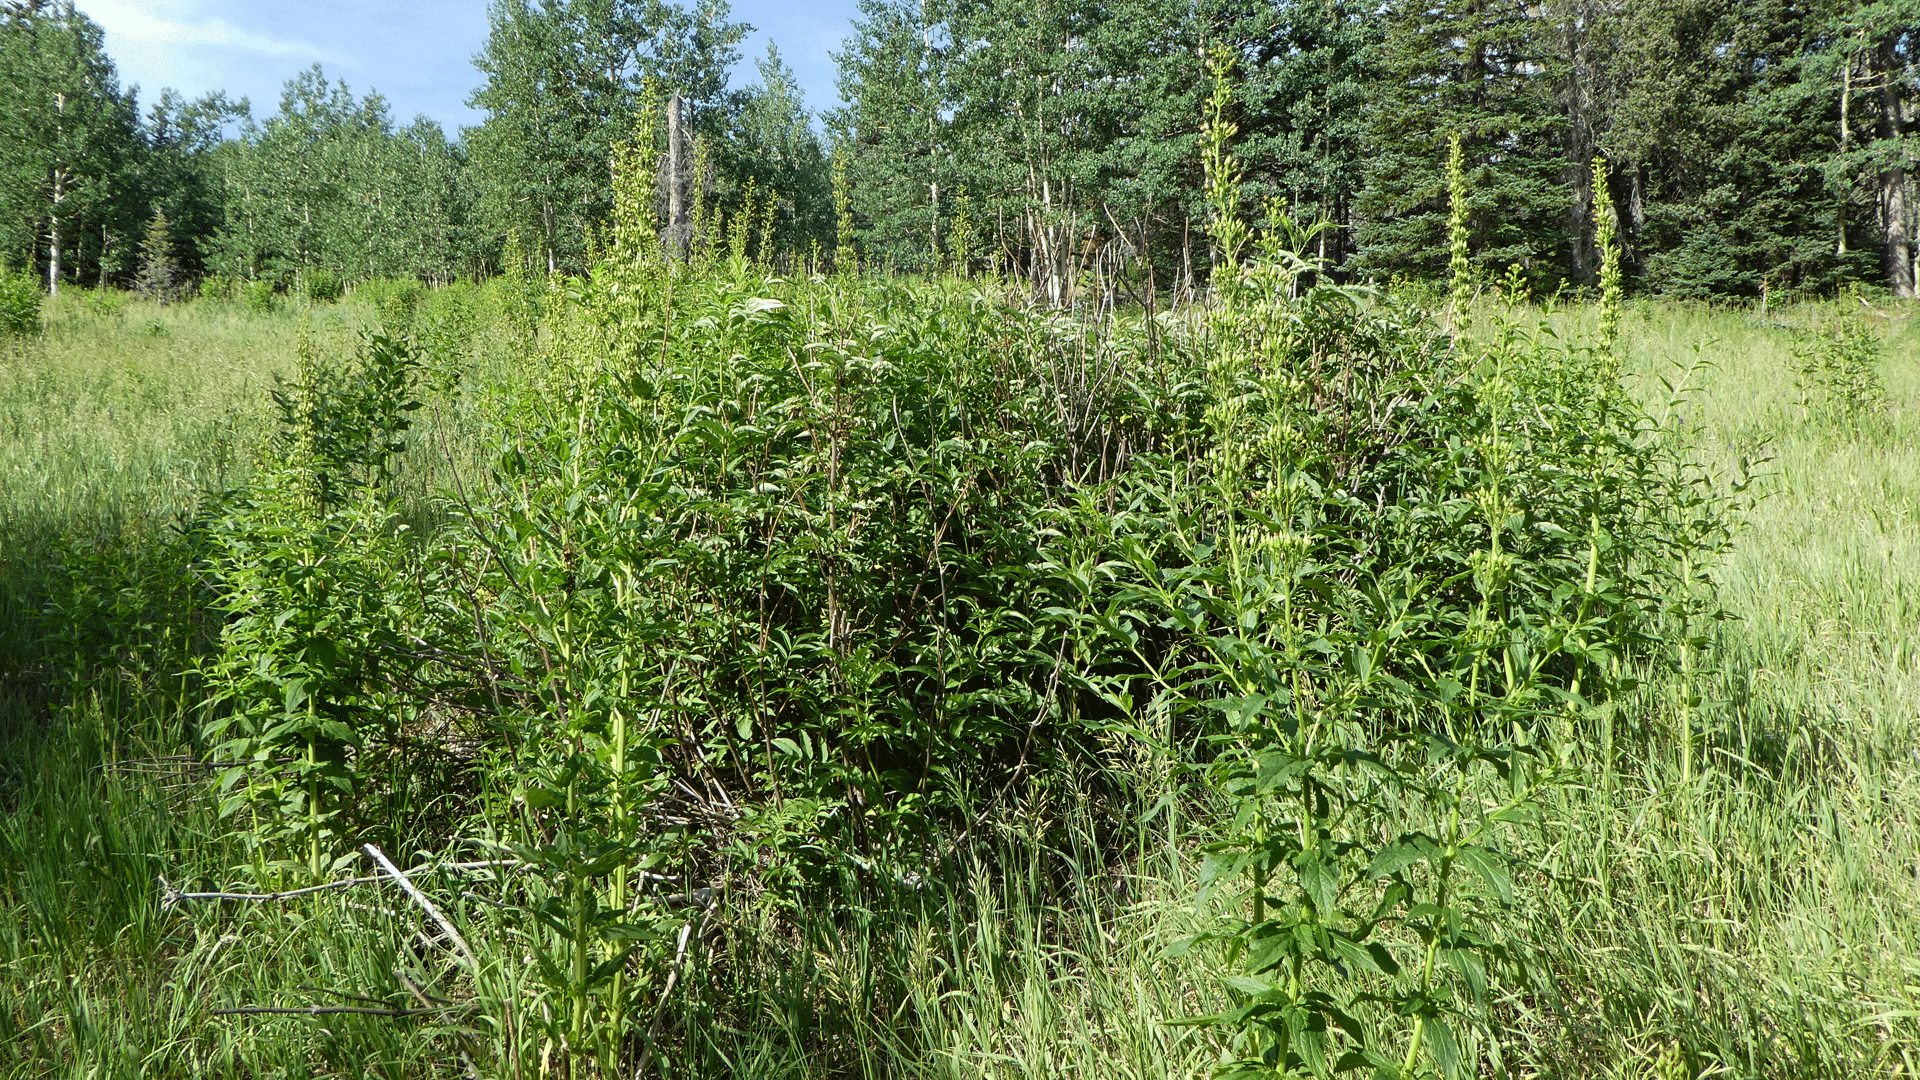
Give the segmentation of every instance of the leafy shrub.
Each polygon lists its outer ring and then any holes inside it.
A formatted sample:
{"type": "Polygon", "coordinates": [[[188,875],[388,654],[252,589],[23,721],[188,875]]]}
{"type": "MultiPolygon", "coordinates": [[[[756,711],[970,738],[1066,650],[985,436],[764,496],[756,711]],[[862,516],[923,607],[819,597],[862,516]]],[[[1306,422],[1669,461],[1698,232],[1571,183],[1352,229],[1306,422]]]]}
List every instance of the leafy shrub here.
{"type": "Polygon", "coordinates": [[[275,453],[250,486],[212,501],[193,530],[214,607],[227,616],[216,647],[199,669],[206,689],[204,735],[226,766],[221,781],[222,813],[250,822],[243,834],[267,871],[301,870],[316,877],[335,863],[362,821],[355,801],[397,725],[401,710],[378,694],[381,665],[399,648],[405,608],[404,546],[384,493],[416,402],[410,394],[417,366],[406,343],[376,335],[356,365],[338,367],[308,363],[295,383],[280,385],[272,395],[280,424],[275,453]]]}
{"type": "Polygon", "coordinates": [[[44,295],[37,282],[28,275],[8,272],[0,275],[0,334],[23,335],[37,332],[40,327],[41,307],[44,295]]]}
{"type": "Polygon", "coordinates": [[[96,316],[109,317],[119,314],[126,306],[130,298],[130,294],[117,288],[109,287],[87,291],[85,299],[88,311],[96,316]]]}
{"type": "Polygon", "coordinates": [[[1800,406],[1809,418],[1824,422],[1854,425],[1885,411],[1888,401],[1887,392],[1879,371],[1882,347],[1878,335],[1868,326],[1853,320],[1840,320],[1827,329],[1802,333],[1792,350],[1796,363],[1800,406]]]}
{"type": "Polygon", "coordinates": [[[502,327],[507,335],[523,347],[530,347],[532,331],[539,321],[542,301],[543,288],[528,280],[524,275],[509,272],[483,281],[474,289],[474,310],[479,321],[485,325],[502,327]]]}
{"type": "Polygon", "coordinates": [[[396,333],[404,332],[411,326],[416,311],[430,291],[423,283],[413,279],[375,278],[358,283],[354,296],[373,307],[383,326],[396,333]]]}
{"type": "Polygon", "coordinates": [[[239,283],[237,294],[248,310],[257,314],[269,314],[277,309],[278,303],[275,286],[270,280],[256,279],[239,283]]]}
{"type": "Polygon", "coordinates": [[[314,303],[329,303],[337,301],[342,297],[344,288],[342,279],[338,274],[328,270],[318,269],[306,272],[302,280],[307,299],[314,303]]]}

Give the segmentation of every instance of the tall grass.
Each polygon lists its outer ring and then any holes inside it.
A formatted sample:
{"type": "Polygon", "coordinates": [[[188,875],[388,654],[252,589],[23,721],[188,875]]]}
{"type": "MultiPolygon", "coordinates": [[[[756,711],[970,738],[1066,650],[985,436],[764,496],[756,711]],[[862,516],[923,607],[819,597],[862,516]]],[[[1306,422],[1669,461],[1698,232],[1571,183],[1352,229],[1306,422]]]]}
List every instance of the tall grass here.
{"type": "MultiPolygon", "coordinates": [[[[1793,326],[1863,314],[1830,305],[1776,310],[1770,318],[1687,305],[1633,306],[1621,330],[1628,376],[1660,410],[1673,396],[1658,380],[1691,368],[1696,391],[1676,404],[1714,465],[1767,457],[1762,497],[1715,579],[1734,620],[1715,625],[1693,689],[1656,680],[1570,740],[1576,782],[1553,789],[1542,826],[1513,840],[1524,875],[1509,936],[1529,965],[1489,1006],[1503,1045],[1488,1069],[1511,1076],[1891,1076],[1920,1074],[1920,466],[1920,331],[1908,320],[1883,325],[1889,409],[1873,422],[1839,428],[1804,414],[1794,385],[1793,326]],[[1699,725],[1699,761],[1684,773],[1669,733],[1682,709],[1699,725]]],[[[510,875],[436,876],[430,886],[501,982],[479,987],[421,933],[422,915],[390,885],[366,886],[271,904],[200,901],[161,911],[156,877],[187,887],[231,885],[251,858],[216,815],[199,767],[171,760],[193,724],[182,709],[103,685],[71,702],[49,685],[34,618],[62,535],[155,534],[204,490],[240,480],[266,431],[265,391],[274,373],[293,374],[303,347],[341,354],[379,315],[355,304],[261,314],[224,304],[107,306],[62,298],[42,339],[7,348],[0,399],[0,606],[11,664],[0,677],[0,1068],[19,1076],[462,1075],[548,1075],[565,1062],[510,1003],[538,1001],[510,914],[510,875]],[[210,1016],[218,1008],[365,1004],[415,1008],[396,971],[432,996],[481,1003],[455,1016],[210,1016]]],[[[829,889],[695,921],[673,993],[641,1003],[658,1019],[659,1075],[966,1077],[1204,1076],[1221,1052],[1206,1032],[1165,1022],[1223,1008],[1220,956],[1172,946],[1215,923],[1218,902],[1196,903],[1199,844],[1221,808],[1171,792],[1185,763],[1119,739],[1106,751],[1127,784],[1082,785],[1065,778],[984,813],[916,878],[836,878],[829,889]]],[[[415,445],[414,492],[478,478],[486,427],[503,421],[479,401],[436,397],[440,427],[415,445]]],[[[472,399],[509,376],[475,351],[472,399]]],[[[1571,333],[1595,313],[1575,308],[1551,314],[1571,333]]]]}

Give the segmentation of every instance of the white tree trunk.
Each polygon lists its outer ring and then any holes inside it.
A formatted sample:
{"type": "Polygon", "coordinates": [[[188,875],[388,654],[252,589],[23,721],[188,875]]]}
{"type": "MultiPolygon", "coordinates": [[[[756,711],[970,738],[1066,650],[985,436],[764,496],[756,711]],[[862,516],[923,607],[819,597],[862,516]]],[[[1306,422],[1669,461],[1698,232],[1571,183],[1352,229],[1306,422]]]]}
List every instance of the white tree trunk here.
{"type": "Polygon", "coordinates": [[[62,238],[58,214],[50,215],[50,226],[49,230],[50,252],[48,268],[48,294],[57,296],[59,282],[62,271],[62,238]]]}
{"type": "Polygon", "coordinates": [[[670,258],[685,260],[692,240],[692,228],[688,195],[691,158],[684,126],[682,97],[676,93],[667,102],[667,146],[665,183],[667,198],[666,245],[670,258]]]}

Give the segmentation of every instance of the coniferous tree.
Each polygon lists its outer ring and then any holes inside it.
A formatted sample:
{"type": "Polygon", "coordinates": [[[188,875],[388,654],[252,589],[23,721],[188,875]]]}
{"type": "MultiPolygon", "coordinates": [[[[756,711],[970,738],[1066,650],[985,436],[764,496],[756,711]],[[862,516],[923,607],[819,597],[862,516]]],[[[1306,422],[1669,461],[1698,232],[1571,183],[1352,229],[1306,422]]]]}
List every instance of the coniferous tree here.
{"type": "Polygon", "coordinates": [[[1572,204],[1565,118],[1554,93],[1562,67],[1545,37],[1550,28],[1538,7],[1523,0],[1397,0],[1384,6],[1382,32],[1369,63],[1375,78],[1365,185],[1358,198],[1360,269],[1374,275],[1439,276],[1445,259],[1447,140],[1456,133],[1462,138],[1469,195],[1469,231],[1476,261],[1495,270],[1518,264],[1546,283],[1556,281],[1571,270],[1569,208],[1572,204]]]}
{"type": "Polygon", "coordinates": [[[144,123],[139,186],[152,206],[165,214],[175,239],[175,250],[181,275],[189,279],[203,275],[214,252],[216,234],[225,222],[219,156],[227,125],[246,113],[246,101],[231,102],[219,91],[190,101],[174,91],[165,89],[149,109],[144,123]]]}
{"type": "Polygon", "coordinates": [[[156,210],[148,224],[140,247],[140,266],[136,286],[142,294],[163,304],[173,300],[179,285],[179,272],[170,225],[164,210],[156,210]]]}

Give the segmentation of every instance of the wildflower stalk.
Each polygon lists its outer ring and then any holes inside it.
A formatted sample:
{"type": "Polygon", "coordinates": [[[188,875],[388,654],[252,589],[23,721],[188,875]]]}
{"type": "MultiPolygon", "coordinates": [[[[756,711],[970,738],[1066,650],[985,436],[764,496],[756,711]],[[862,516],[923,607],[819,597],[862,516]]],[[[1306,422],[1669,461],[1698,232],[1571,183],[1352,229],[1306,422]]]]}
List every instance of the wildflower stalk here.
{"type": "Polygon", "coordinates": [[[1456,133],[1450,139],[1447,177],[1450,205],[1448,236],[1451,255],[1449,267],[1451,288],[1447,327],[1457,338],[1463,334],[1470,316],[1473,287],[1468,228],[1467,186],[1461,137],[1456,133]]]}
{"type": "Polygon", "coordinates": [[[1607,168],[1603,158],[1596,156],[1592,162],[1594,198],[1593,207],[1595,246],[1601,260],[1600,277],[1600,352],[1608,357],[1613,354],[1622,313],[1623,297],[1620,252],[1616,239],[1616,212],[1607,181],[1607,168]]]}

